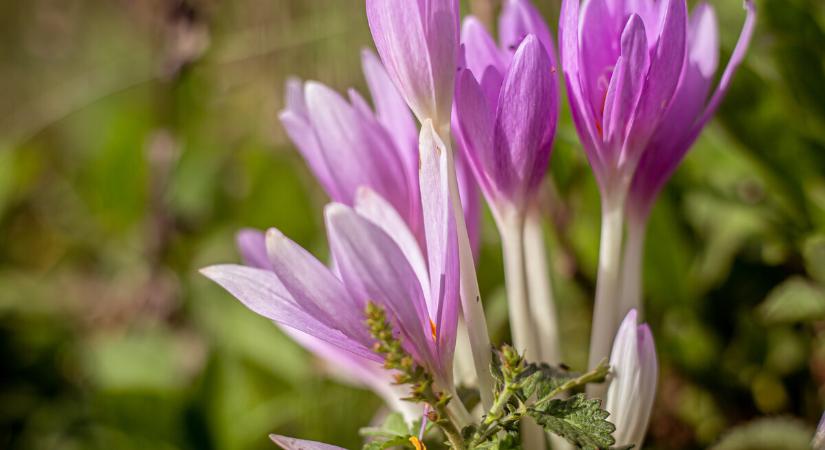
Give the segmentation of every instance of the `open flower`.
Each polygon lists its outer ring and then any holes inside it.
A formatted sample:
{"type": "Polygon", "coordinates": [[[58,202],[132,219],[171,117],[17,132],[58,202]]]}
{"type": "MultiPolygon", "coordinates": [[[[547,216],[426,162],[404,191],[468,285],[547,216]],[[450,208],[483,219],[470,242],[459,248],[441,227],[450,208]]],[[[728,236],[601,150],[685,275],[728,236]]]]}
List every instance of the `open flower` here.
{"type": "Polygon", "coordinates": [[[588,0],[580,13],[580,0],[563,0],[560,28],[560,54],[573,118],[581,141],[604,197],[623,201],[636,167],[652,135],[661,124],[663,115],[672,102],[685,60],[687,37],[687,0],[634,1],[612,0],[588,0]]]}
{"type": "MultiPolygon", "coordinates": [[[[287,106],[279,115],[283,126],[321,185],[333,201],[353,206],[359,188],[366,187],[376,192],[394,207],[419,241],[423,243],[423,234],[418,171],[419,159],[418,142],[419,134],[413,116],[381,63],[372,51],[363,50],[361,55],[362,67],[375,108],[375,112],[355,90],[349,90],[349,102],[328,87],[316,82],[302,83],[294,78],[287,83],[287,106]]],[[[473,247],[477,247],[480,223],[480,210],[478,189],[464,161],[460,159],[457,166],[460,195],[473,247]]]]}
{"type": "Polygon", "coordinates": [[[656,129],[641,159],[632,183],[628,205],[629,214],[645,220],[658,193],[676,169],[720,104],[726,94],[736,70],[744,58],[752,36],[756,19],[755,7],[752,0],[746,0],[747,16],[737,44],[718,85],[710,97],[712,83],[718,67],[719,54],[718,25],[713,6],[703,2],[697,5],[691,15],[687,32],[687,56],[678,85],[660,126],[656,129]]]}
{"type": "Polygon", "coordinates": [[[458,260],[455,229],[448,193],[446,149],[434,133],[422,133],[421,172],[422,198],[426,252],[422,251],[416,239],[392,206],[376,194],[364,188],[357,197],[354,209],[337,202],[326,207],[326,224],[335,270],[331,270],[277,230],[271,229],[266,236],[267,262],[260,253],[250,256],[257,267],[222,265],[205,268],[201,272],[225,288],[254,312],[356,357],[380,363],[382,358],[372,351],[373,340],[364,323],[366,306],[370,301],[384,308],[405,349],[418,363],[432,374],[439,389],[452,393],[452,362],[459,310],[458,295],[458,260]]]}
{"type": "Polygon", "coordinates": [[[455,71],[458,51],[459,0],[367,0],[366,5],[368,21],[377,50],[392,79],[420,122],[430,118],[438,129],[450,123],[450,114],[452,103],[455,71]]]}
{"type": "Polygon", "coordinates": [[[610,359],[611,370],[613,377],[608,390],[605,408],[610,414],[610,419],[616,427],[614,435],[617,446],[632,445],[641,448],[646,433],[655,396],[658,374],[658,366],[653,336],[647,324],[637,325],[637,312],[633,309],[626,316],[616,336],[610,359]]]}

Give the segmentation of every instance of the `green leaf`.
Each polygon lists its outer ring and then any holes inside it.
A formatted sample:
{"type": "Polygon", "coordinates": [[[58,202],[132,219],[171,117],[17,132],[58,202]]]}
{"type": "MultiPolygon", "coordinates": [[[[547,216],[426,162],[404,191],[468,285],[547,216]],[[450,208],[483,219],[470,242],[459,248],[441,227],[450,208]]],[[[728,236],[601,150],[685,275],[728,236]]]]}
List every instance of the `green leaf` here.
{"type": "Polygon", "coordinates": [[[766,299],[758,308],[758,312],[765,323],[770,325],[779,324],[785,324],[817,320],[825,318],[825,290],[810,281],[800,277],[792,277],[781,284],[769,293],[766,299]]]}
{"type": "Polygon", "coordinates": [[[381,450],[398,447],[405,448],[414,448],[411,444],[409,440],[409,436],[399,436],[386,440],[374,440],[367,443],[361,448],[364,450],[381,450]]]}
{"type": "Polygon", "coordinates": [[[567,382],[576,378],[580,375],[559,367],[555,367],[544,363],[538,364],[533,363],[528,365],[525,371],[521,376],[522,390],[525,399],[534,396],[539,399],[545,397],[550,393],[560,387],[567,382]]]}
{"type": "Polygon", "coordinates": [[[615,442],[612,434],[615,430],[615,426],[606,420],[610,413],[601,408],[601,402],[597,399],[589,400],[582,393],[566,399],[553,399],[539,408],[530,408],[527,413],[548,431],[563,437],[573,444],[585,450],[596,450],[612,446],[615,442]]]}
{"type": "Polygon", "coordinates": [[[778,417],[780,418],[767,418],[759,419],[738,427],[726,434],[711,450],[807,450],[811,448],[810,444],[814,431],[798,420],[778,417]]]}
{"type": "Polygon", "coordinates": [[[803,254],[806,270],[811,277],[820,283],[825,284],[825,235],[818,234],[805,240],[803,247],[803,254]]]}
{"type": "Polygon", "coordinates": [[[475,447],[476,450],[514,450],[521,449],[521,441],[516,433],[499,433],[490,440],[483,443],[475,447]]]}
{"type": "Polygon", "coordinates": [[[380,427],[364,427],[359,430],[359,435],[366,437],[383,437],[387,438],[402,437],[406,437],[410,436],[411,432],[401,414],[397,413],[393,413],[388,416],[380,427]]]}

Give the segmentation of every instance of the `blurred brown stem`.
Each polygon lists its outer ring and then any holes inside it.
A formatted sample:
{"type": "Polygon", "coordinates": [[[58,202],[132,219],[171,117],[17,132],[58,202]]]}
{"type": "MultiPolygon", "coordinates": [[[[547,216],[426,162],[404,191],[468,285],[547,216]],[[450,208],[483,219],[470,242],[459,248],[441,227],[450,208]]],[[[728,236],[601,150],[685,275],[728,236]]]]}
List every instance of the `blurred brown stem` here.
{"type": "Polygon", "coordinates": [[[493,31],[494,29],[494,22],[495,12],[500,0],[470,0],[470,7],[471,13],[479,19],[485,26],[488,30],[493,31]]]}

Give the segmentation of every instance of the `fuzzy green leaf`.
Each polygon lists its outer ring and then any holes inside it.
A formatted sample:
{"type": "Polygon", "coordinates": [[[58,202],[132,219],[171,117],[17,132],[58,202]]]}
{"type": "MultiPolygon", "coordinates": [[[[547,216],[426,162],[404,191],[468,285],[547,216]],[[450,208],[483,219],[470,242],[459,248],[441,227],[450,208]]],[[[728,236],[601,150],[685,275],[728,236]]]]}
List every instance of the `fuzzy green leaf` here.
{"type": "Polygon", "coordinates": [[[535,395],[537,399],[545,397],[550,393],[563,385],[567,382],[574,379],[580,375],[558,367],[551,366],[547,364],[537,364],[533,363],[528,365],[519,380],[522,386],[522,391],[525,399],[535,395]]]}
{"type": "Polygon", "coordinates": [[[566,399],[554,399],[537,408],[530,408],[527,413],[548,431],[563,437],[573,444],[585,450],[596,450],[611,447],[615,442],[612,434],[615,430],[615,426],[606,420],[610,413],[601,408],[601,402],[597,399],[589,400],[582,393],[566,399]]]}

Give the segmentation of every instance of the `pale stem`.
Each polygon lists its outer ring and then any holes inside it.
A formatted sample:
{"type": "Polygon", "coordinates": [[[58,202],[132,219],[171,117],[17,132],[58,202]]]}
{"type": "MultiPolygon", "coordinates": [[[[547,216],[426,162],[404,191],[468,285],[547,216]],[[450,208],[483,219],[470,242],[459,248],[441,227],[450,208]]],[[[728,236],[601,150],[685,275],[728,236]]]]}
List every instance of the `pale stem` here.
{"type": "Polygon", "coordinates": [[[625,245],[622,267],[621,298],[616,318],[619,323],[631,309],[636,309],[640,321],[642,321],[644,311],[642,297],[643,267],[644,248],[647,223],[646,219],[629,217],[628,222],[627,239],[625,245]]]}
{"type": "Polygon", "coordinates": [[[491,356],[491,345],[479,289],[476,272],[456,176],[455,159],[452,148],[449,126],[443,126],[441,137],[447,148],[447,156],[450,198],[454,214],[457,234],[460,268],[460,278],[462,311],[467,329],[476,372],[482,405],[486,411],[493,403],[493,380],[490,372],[491,356]]]}
{"type": "Polygon", "coordinates": [[[446,404],[447,411],[450,417],[456,425],[459,430],[475,422],[472,416],[461,401],[455,389],[452,389],[450,393],[452,397],[450,401],[446,404]]]}
{"type": "MultiPolygon", "coordinates": [[[[589,359],[589,369],[597,366],[601,360],[609,357],[612,341],[617,329],[616,315],[619,292],[619,285],[623,224],[624,197],[619,200],[603,195],[601,233],[595,304],[592,325],[589,359]]],[[[587,392],[591,398],[604,398],[607,383],[588,385],[587,392]]]]}
{"type": "MultiPolygon", "coordinates": [[[[527,276],[525,265],[524,241],[525,221],[523,212],[507,211],[497,219],[501,236],[505,273],[505,279],[509,312],[510,325],[514,347],[523,353],[524,357],[529,361],[536,361],[540,351],[535,324],[532,319],[528,297],[527,276]]],[[[537,450],[546,448],[543,429],[530,418],[526,417],[521,420],[521,427],[522,447],[527,450],[537,450]]]]}
{"type": "Polygon", "coordinates": [[[525,267],[524,238],[524,215],[513,211],[506,212],[497,220],[501,237],[510,325],[514,347],[529,361],[536,361],[539,355],[538,340],[528,300],[527,281],[525,267]]]}
{"type": "Polygon", "coordinates": [[[552,288],[552,281],[547,256],[547,251],[540,212],[535,208],[527,214],[524,232],[524,246],[528,286],[529,307],[536,325],[539,342],[539,348],[541,361],[552,364],[557,364],[562,361],[561,355],[557,313],[552,288]]]}

